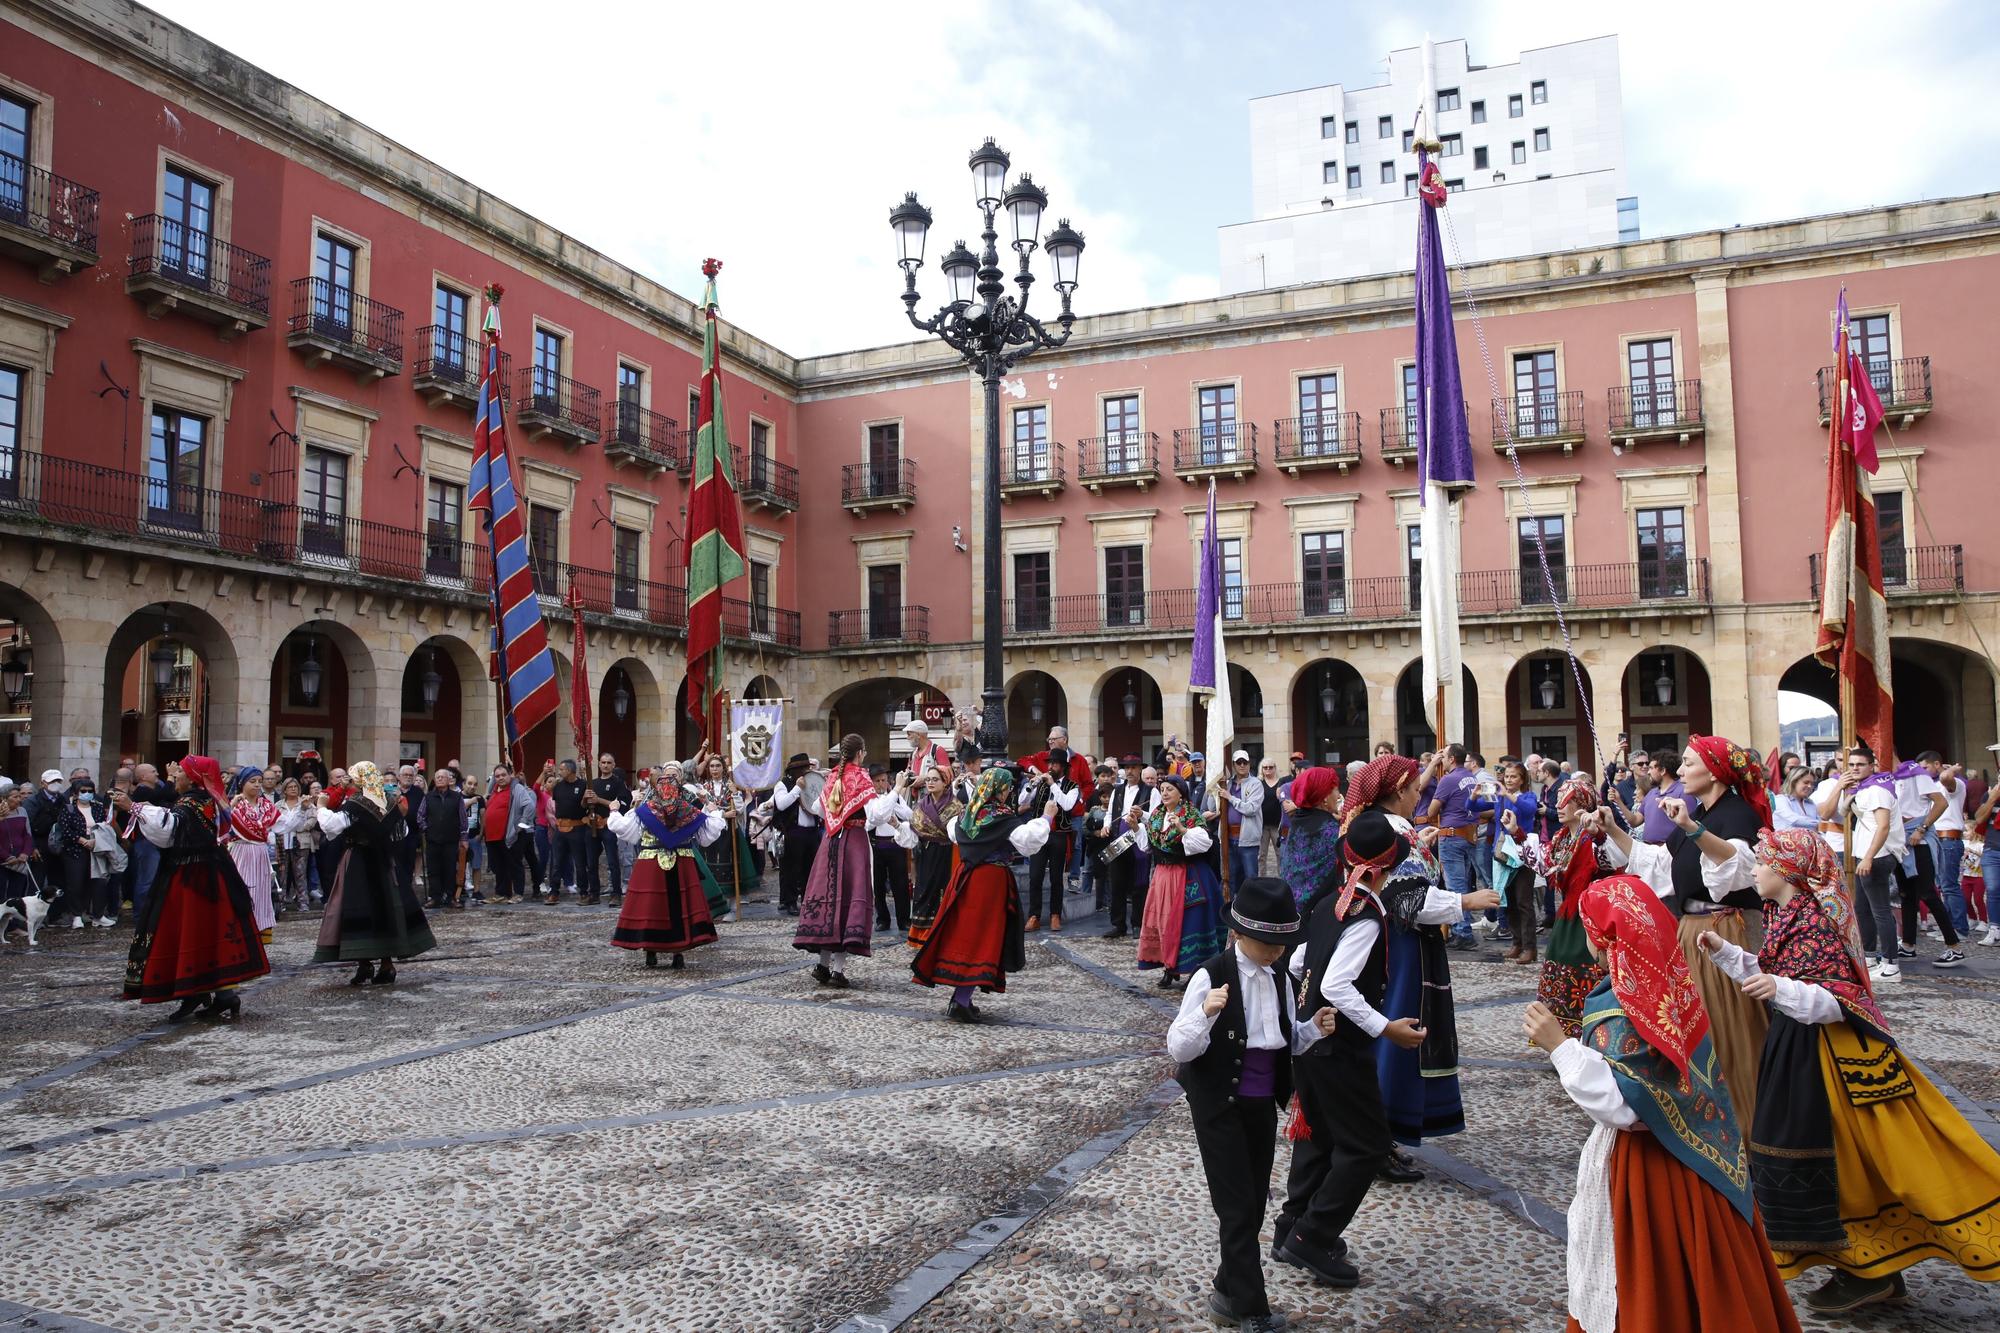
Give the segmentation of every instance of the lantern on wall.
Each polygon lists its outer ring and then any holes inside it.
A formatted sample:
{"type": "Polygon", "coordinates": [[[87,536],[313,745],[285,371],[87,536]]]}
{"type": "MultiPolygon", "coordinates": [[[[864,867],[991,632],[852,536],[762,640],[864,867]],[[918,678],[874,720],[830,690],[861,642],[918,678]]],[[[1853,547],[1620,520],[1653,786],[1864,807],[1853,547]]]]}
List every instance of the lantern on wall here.
{"type": "Polygon", "coordinates": [[[1329,677],[1324,678],[1319,694],[1320,707],[1323,719],[1330,723],[1334,720],[1338,702],[1338,694],[1329,677]]]}
{"type": "Polygon", "coordinates": [[[628,716],[633,696],[627,685],[626,677],[621,669],[618,675],[611,699],[613,717],[622,722],[628,716]]]}
{"type": "Polygon", "coordinates": [[[297,667],[297,683],[300,697],[307,706],[316,705],[323,678],[323,669],[316,656],[316,639],[309,635],[306,640],[306,659],[297,667]]]}
{"type": "Polygon", "coordinates": [[[1139,701],[1133,681],[1129,677],[1127,687],[1122,700],[1122,705],[1125,718],[1128,723],[1134,722],[1138,719],[1139,701]]]}
{"type": "Polygon", "coordinates": [[[1676,700],[1676,684],[1673,671],[1673,662],[1670,656],[1663,654],[1658,658],[1658,670],[1651,682],[1657,706],[1663,708],[1674,706],[1676,700]]]}
{"type": "Polygon", "coordinates": [[[1029,701],[1029,711],[1031,720],[1038,725],[1042,723],[1046,714],[1045,691],[1038,683],[1029,701]]]}
{"type": "Polygon", "coordinates": [[[30,652],[25,646],[9,653],[4,663],[0,663],[0,688],[12,704],[17,704],[26,693],[29,674],[30,652]]]}
{"type": "Polygon", "coordinates": [[[426,669],[421,679],[421,689],[425,713],[430,713],[435,711],[440,695],[443,678],[436,668],[435,659],[435,650],[430,650],[427,654],[426,669]]]}
{"type": "Polygon", "coordinates": [[[1544,711],[1552,711],[1563,706],[1563,697],[1560,667],[1553,661],[1545,660],[1537,665],[1535,673],[1537,678],[1533,688],[1534,705],[1544,711]]]}

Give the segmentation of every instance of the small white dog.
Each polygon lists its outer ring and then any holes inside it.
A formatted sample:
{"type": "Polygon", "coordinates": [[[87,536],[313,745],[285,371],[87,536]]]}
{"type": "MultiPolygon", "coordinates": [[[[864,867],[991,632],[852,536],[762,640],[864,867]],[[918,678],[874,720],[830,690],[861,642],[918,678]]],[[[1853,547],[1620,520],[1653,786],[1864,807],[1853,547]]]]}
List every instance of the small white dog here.
{"type": "Polygon", "coordinates": [[[25,926],[27,946],[31,949],[36,948],[38,933],[49,914],[49,904],[37,886],[36,891],[28,895],[0,900],[0,939],[7,939],[18,929],[25,926]]]}

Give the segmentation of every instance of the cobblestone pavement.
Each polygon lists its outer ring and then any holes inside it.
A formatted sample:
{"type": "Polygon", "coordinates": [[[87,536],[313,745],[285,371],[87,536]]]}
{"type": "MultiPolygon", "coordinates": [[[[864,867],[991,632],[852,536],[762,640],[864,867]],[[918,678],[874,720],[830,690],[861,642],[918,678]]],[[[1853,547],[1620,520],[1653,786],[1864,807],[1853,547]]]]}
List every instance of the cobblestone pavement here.
{"type": "MultiPolygon", "coordinates": [[[[348,989],[343,970],[311,967],[312,921],[280,923],[272,975],[247,989],[239,1026],[166,1028],[161,1010],[114,999],[129,931],[47,931],[39,951],[0,951],[0,1234],[10,1238],[0,1330],[552,1330],[1200,1329],[1215,1234],[1187,1120],[1160,1046],[1171,1007],[1130,968],[1130,941],[1102,941],[1100,917],[1030,939],[1029,966],[976,1029],[944,1022],[942,994],[907,985],[907,946],[885,934],[847,993],[817,989],[789,944],[790,922],[759,905],[675,973],[608,946],[609,910],[532,905],[439,915],[439,950],[405,967],[395,988],[348,989]]],[[[1373,1191],[1349,1236],[1365,1280],[1345,1294],[1273,1270],[1272,1299],[1304,1329],[1551,1330],[1563,1325],[1563,1217],[1586,1124],[1518,1033],[1534,972],[1500,964],[1492,951],[1456,964],[1469,1130],[1424,1151],[1429,1180],[1373,1191]]],[[[1999,949],[1952,976],[1915,966],[1884,1004],[1910,1052],[1999,1140],[1999,949]]],[[[1826,1328],[1988,1330],[2000,1319],[2000,1295],[1930,1263],[1911,1271],[1911,1306],[1826,1328]]]]}

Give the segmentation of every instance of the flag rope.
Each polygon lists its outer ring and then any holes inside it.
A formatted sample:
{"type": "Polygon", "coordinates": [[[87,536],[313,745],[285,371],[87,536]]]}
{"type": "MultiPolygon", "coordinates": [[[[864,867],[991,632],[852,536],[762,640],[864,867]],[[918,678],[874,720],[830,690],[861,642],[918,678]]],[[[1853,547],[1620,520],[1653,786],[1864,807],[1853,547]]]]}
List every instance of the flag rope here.
{"type": "MultiPolygon", "coordinates": [[[[1539,523],[1535,527],[1536,552],[1544,589],[1550,594],[1550,601],[1576,688],[1576,695],[1587,725],[1599,777],[1607,777],[1604,752],[1595,719],[1591,695],[1585,683],[1561,600],[1556,597],[1544,534],[1539,523]]],[[[1467,304],[1492,398],[1497,400],[1501,395],[1477,303],[1470,284],[1463,280],[1465,267],[1448,206],[1436,210],[1443,215],[1446,236],[1453,255],[1453,269],[1461,279],[1457,287],[1467,304]]],[[[1515,444],[1512,414],[1505,421],[1506,455],[1512,466],[1516,485],[1525,506],[1532,500],[1515,444]]],[[[1437,738],[1440,746],[1446,743],[1445,737],[1437,738]]]]}

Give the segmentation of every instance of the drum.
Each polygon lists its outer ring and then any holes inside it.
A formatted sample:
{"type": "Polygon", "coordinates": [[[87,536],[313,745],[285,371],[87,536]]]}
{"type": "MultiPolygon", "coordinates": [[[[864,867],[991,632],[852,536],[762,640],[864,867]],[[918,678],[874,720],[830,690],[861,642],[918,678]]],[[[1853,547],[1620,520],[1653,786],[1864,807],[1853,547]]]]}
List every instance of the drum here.
{"type": "Polygon", "coordinates": [[[1112,840],[1097,856],[1101,864],[1109,865],[1137,845],[1139,835],[1137,830],[1128,830],[1112,840]]]}

